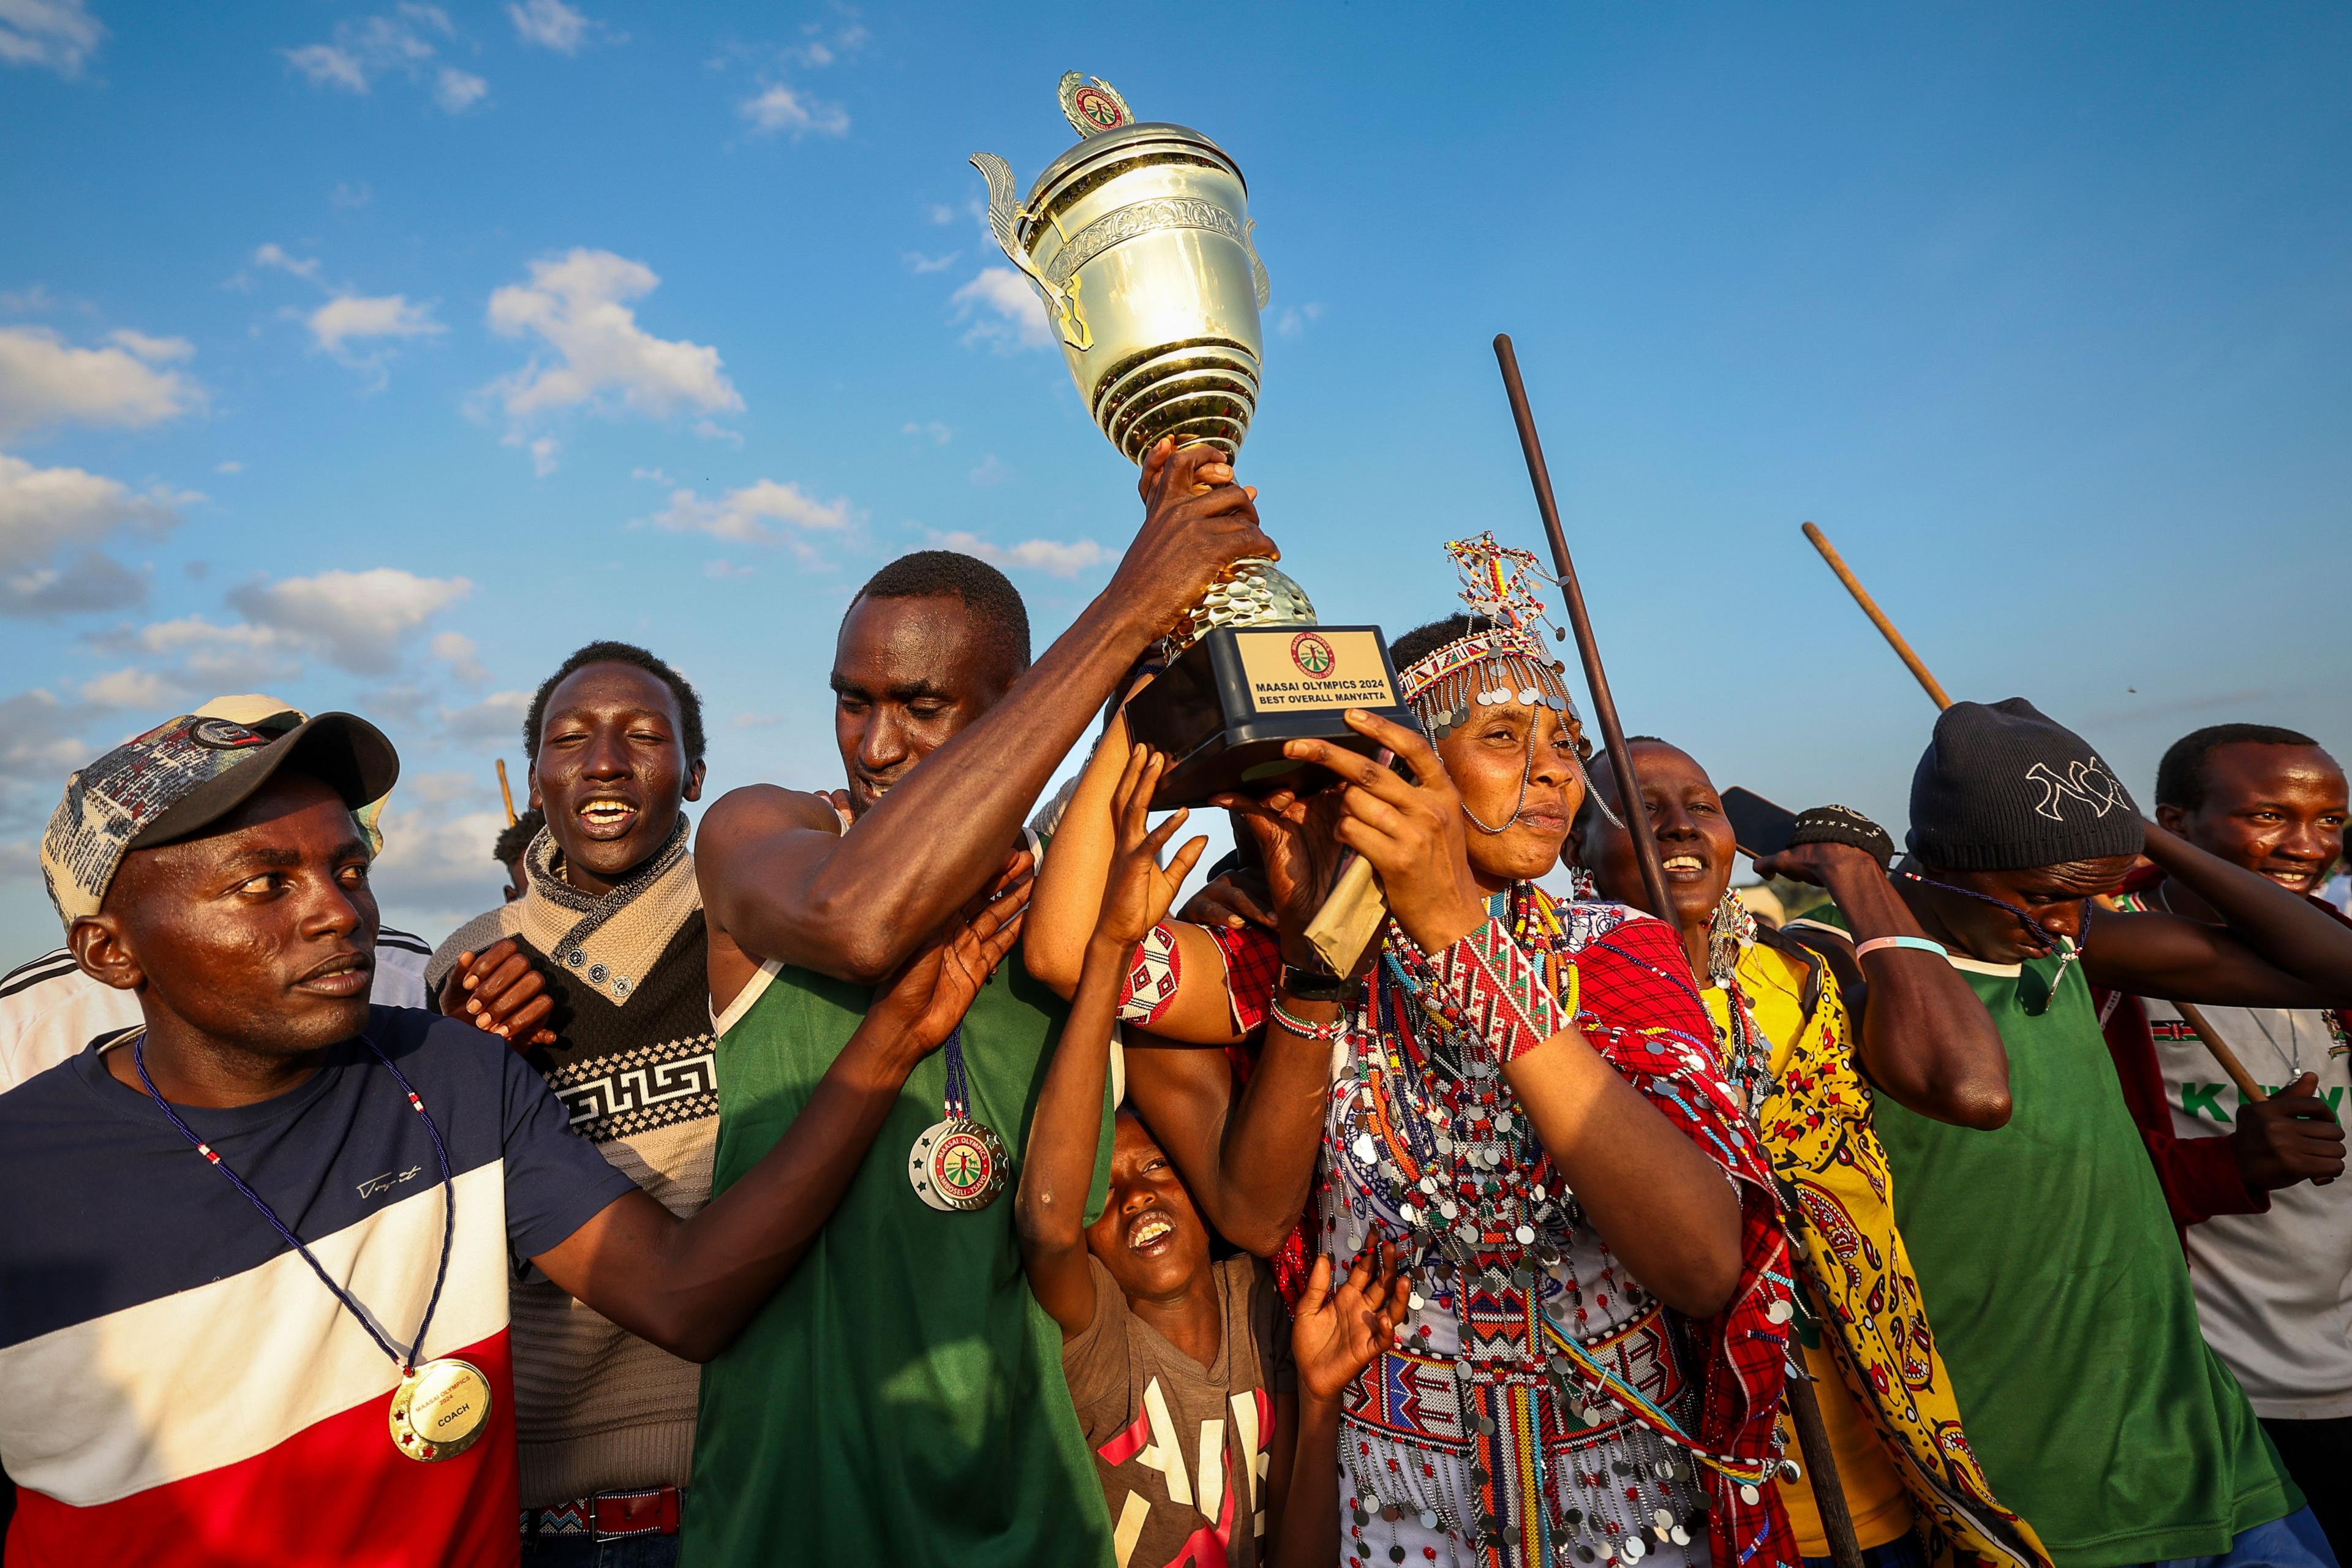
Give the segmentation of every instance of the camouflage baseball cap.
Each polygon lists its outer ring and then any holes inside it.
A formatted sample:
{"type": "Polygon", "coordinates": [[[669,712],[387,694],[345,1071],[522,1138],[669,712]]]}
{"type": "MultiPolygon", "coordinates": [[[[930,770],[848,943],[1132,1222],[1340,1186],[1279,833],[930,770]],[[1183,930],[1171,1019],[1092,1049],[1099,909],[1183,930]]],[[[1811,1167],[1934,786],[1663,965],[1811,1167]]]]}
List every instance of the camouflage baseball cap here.
{"type": "Polygon", "coordinates": [[[72,775],[43,838],[41,858],[48,896],[69,932],[76,920],[97,914],[120,862],[126,853],[191,837],[235,810],[289,763],[328,783],[354,811],[389,793],[398,774],[398,757],[389,740],[372,724],[350,713],[330,712],[282,729],[195,714],[179,716],[117,747],[72,775]]]}

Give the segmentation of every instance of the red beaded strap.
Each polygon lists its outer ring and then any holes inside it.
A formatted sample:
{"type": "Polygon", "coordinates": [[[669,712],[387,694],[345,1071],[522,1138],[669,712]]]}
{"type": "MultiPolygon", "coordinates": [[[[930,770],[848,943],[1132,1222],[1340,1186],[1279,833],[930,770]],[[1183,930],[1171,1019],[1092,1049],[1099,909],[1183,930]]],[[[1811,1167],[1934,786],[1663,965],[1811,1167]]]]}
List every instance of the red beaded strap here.
{"type": "Polygon", "coordinates": [[[1515,942],[1504,921],[1493,918],[1428,960],[1433,984],[1422,991],[1421,1003],[1460,1036],[1486,1044],[1498,1063],[1507,1064],[1547,1041],[1569,1024],[1570,1018],[1551,989],[1539,961],[1515,942]]]}
{"type": "Polygon", "coordinates": [[[1181,957],[1173,931],[1165,923],[1157,924],[1140,939],[1129,959],[1118,1005],[1118,1017],[1122,1021],[1146,1026],[1158,1020],[1177,995],[1181,973],[1181,957]]]}

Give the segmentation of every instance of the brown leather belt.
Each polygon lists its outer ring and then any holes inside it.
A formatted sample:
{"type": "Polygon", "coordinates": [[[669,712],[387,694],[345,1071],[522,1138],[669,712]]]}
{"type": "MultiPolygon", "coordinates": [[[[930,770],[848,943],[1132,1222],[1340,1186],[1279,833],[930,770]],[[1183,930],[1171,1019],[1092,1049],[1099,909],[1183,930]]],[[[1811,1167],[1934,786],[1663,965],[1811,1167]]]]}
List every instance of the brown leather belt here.
{"type": "Polygon", "coordinates": [[[603,1540],[656,1534],[672,1535],[677,1531],[683,1489],[668,1484],[657,1488],[602,1493],[591,1498],[549,1507],[521,1510],[521,1532],[527,1536],[577,1536],[603,1540]]]}

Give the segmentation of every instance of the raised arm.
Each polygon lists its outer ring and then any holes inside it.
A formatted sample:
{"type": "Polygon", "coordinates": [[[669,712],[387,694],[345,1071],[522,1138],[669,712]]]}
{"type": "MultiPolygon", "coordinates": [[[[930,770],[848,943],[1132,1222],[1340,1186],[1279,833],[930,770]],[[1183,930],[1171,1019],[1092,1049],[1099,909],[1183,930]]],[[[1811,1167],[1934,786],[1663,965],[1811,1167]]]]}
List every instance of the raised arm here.
{"type": "Polygon", "coordinates": [[[625,1194],[534,1262],[559,1286],[603,1315],[675,1354],[701,1363],[723,1351],[798,1265],[836,1206],[917,1062],[946,1040],[980,989],[1017,939],[1029,895],[1026,856],[912,958],[881,993],[782,1138],[745,1176],[691,1218],[681,1220],[642,1191],[625,1194]]]}
{"type": "Polygon", "coordinates": [[[817,818],[816,798],[772,789],[732,792],[708,811],[696,842],[697,865],[709,921],[750,960],[773,959],[866,984],[893,970],[931,928],[988,880],[1043,786],[1122,675],[1151,640],[1164,633],[1226,566],[1244,557],[1279,554],[1258,526],[1254,489],[1234,486],[1231,468],[1214,448],[1196,445],[1167,455],[1153,477],[1147,519],[1107,587],[1003,699],[926,758],[844,835],[817,818]]]}
{"type": "Polygon", "coordinates": [[[2352,1005],[2352,930],[2305,899],[2244,868],[2227,863],[2151,822],[2146,825],[2146,856],[2205,900],[2226,923],[2219,927],[2168,915],[2093,910],[2084,956],[2084,973],[2093,983],[2145,996],[2253,1006],[2326,1008],[2352,1005]]]}
{"type": "MultiPolygon", "coordinates": [[[[1917,1115],[1958,1125],[1990,1131],[2005,1125],[2011,1112],[2008,1058],[1997,1027],[1961,974],[1933,951],[1883,946],[1858,960],[1868,983],[1866,998],[1849,998],[1862,1024],[1854,1047],[1864,1072],[1873,1085],[1917,1115]]],[[[1885,861],[1849,843],[1818,841],[1798,845],[1756,863],[1759,875],[1780,876],[1826,888],[1848,922],[1855,944],[1894,937],[1927,938],[1884,870],[1885,861]]]]}
{"type": "Polygon", "coordinates": [[[1081,979],[1034,1112],[1014,1211],[1024,1265],[1032,1290],[1068,1339],[1084,1332],[1094,1316],[1095,1290],[1087,1263],[1084,1210],[1099,1142],[1111,1033],[1120,984],[1134,944],[1167,914],[1174,891],[1205,847],[1207,839],[1195,837],[1181,847],[1163,871],[1157,857],[1188,814],[1177,811],[1155,829],[1147,829],[1149,800],[1168,763],[1160,754],[1138,746],[1129,750],[1112,804],[1118,825],[1118,844],[1083,962],[1081,979]]]}

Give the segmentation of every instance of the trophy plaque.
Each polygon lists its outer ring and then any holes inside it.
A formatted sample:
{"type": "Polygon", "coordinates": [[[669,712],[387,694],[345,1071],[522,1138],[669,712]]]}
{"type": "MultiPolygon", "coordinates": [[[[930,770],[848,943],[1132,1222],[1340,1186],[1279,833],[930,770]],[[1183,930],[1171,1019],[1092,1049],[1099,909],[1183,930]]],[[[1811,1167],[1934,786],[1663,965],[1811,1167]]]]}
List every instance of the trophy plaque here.
{"type": "MultiPolygon", "coordinates": [[[[990,153],[971,156],[987,183],[991,234],[1039,295],[1083,401],[1106,437],[1136,463],[1165,436],[1237,454],[1256,409],[1263,348],[1260,315],[1269,298],[1269,279],[1255,250],[1244,180],[1231,156],[1203,133],[1175,124],[1139,121],[1109,83],[1071,71],[1060,82],[1061,108],[1081,139],[1045,170],[1021,201],[1009,163],[990,153]]],[[[1130,733],[1172,757],[1154,806],[1200,805],[1213,793],[1315,787],[1314,771],[1280,754],[1286,740],[1318,737],[1371,755],[1379,745],[1346,727],[1343,710],[1359,706],[1411,727],[1383,638],[1376,626],[1318,626],[1305,591],[1267,560],[1236,562],[1168,637],[1174,654],[1163,673],[1127,704],[1130,733]]]]}

